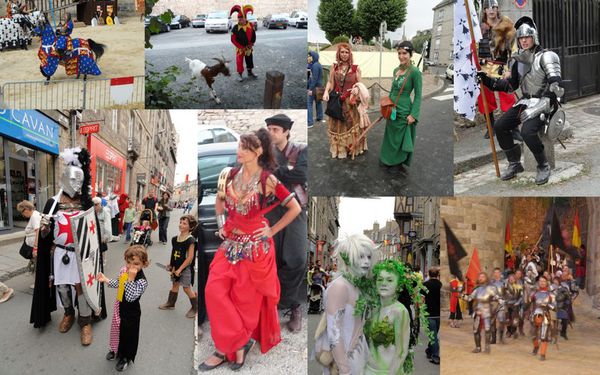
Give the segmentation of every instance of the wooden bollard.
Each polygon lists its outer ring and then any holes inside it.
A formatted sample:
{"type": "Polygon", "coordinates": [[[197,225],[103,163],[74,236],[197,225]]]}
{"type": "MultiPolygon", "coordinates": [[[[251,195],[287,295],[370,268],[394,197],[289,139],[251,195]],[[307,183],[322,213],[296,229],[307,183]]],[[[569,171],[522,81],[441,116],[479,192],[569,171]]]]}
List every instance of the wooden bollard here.
{"type": "Polygon", "coordinates": [[[279,109],[281,106],[281,100],[282,96],[283,86],[285,75],[278,71],[268,71],[266,74],[266,78],[264,94],[264,109],[279,109]]]}

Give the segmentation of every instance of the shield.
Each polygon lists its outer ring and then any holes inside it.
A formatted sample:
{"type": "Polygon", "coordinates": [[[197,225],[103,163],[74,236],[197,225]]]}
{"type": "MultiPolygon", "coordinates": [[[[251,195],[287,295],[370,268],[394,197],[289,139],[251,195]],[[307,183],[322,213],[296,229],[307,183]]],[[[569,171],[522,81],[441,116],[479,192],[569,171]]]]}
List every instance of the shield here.
{"type": "Polygon", "coordinates": [[[565,114],[563,110],[559,108],[554,114],[549,121],[548,126],[547,133],[550,139],[554,141],[558,139],[562,133],[566,125],[565,114]]]}
{"type": "Polygon", "coordinates": [[[99,228],[97,224],[94,208],[93,207],[71,218],[71,225],[73,233],[75,250],[79,273],[81,281],[81,286],[86,300],[96,315],[99,315],[101,310],[100,302],[101,298],[101,292],[100,283],[96,280],[96,276],[100,270],[100,251],[98,237],[98,232],[99,228]]]}

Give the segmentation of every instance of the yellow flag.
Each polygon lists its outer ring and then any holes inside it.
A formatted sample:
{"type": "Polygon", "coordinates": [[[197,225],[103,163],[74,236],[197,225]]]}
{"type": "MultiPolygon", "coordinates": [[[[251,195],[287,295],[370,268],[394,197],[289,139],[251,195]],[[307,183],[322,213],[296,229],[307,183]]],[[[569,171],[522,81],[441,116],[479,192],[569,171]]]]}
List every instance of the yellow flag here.
{"type": "Polygon", "coordinates": [[[124,290],[125,284],[127,281],[129,277],[127,272],[124,272],[124,273],[120,275],[119,280],[118,291],[117,296],[117,300],[121,302],[123,301],[124,290]]]}
{"type": "Polygon", "coordinates": [[[573,246],[579,248],[581,247],[581,239],[580,232],[581,234],[578,212],[576,212],[574,220],[573,234],[572,243],[573,246]]]}

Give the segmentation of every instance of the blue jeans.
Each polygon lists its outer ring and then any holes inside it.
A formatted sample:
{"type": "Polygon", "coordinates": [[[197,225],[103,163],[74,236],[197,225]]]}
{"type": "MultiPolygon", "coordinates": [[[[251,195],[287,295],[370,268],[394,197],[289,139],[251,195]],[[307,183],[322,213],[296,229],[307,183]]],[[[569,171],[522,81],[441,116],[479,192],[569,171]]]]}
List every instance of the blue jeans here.
{"type": "Polygon", "coordinates": [[[316,101],[314,96],[316,95],[315,91],[317,90],[313,90],[313,95],[307,95],[307,123],[308,125],[313,124],[314,120],[313,115],[313,102],[317,103],[316,104],[317,116],[317,121],[321,121],[323,118],[323,114],[322,101],[316,101]]]}
{"type": "Polygon", "coordinates": [[[440,326],[440,317],[436,318],[428,318],[428,322],[430,331],[434,333],[434,340],[429,342],[428,347],[428,351],[433,358],[439,359],[439,345],[438,334],[440,326]]]}
{"type": "Polygon", "coordinates": [[[128,242],[131,240],[131,231],[133,222],[128,222],[130,223],[125,222],[124,225],[124,230],[126,234],[126,236],[125,241],[128,242]]]}

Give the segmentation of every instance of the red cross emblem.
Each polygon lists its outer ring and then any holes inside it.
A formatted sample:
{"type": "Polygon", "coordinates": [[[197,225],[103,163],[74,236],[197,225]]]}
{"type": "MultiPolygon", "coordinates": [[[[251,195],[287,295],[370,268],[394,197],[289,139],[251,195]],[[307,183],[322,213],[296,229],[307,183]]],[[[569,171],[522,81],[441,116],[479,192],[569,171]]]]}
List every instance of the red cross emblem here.
{"type": "Polygon", "coordinates": [[[71,217],[77,215],[78,211],[73,213],[63,213],[63,216],[65,223],[61,223],[60,216],[57,221],[58,225],[58,235],[57,237],[63,235],[61,234],[66,234],[66,239],[64,243],[64,245],[68,245],[74,242],[74,239],[70,222],[71,217]]]}
{"type": "Polygon", "coordinates": [[[90,223],[89,229],[92,234],[96,233],[95,232],[95,225],[94,220],[91,220],[90,223]]]}
{"type": "Polygon", "coordinates": [[[88,279],[86,283],[87,285],[92,286],[93,284],[94,277],[93,277],[92,273],[89,273],[88,275],[88,279]]]}

